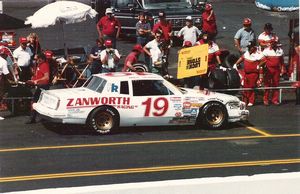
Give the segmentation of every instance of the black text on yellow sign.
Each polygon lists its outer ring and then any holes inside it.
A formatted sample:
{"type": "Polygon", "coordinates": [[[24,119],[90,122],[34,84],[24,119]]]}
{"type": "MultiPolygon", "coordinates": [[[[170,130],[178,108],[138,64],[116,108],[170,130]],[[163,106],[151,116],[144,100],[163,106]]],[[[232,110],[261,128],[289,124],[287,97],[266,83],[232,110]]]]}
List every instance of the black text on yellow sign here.
{"type": "Polygon", "coordinates": [[[182,49],[179,51],[178,64],[177,78],[180,79],[189,77],[193,76],[202,75],[207,73],[208,61],[208,46],[209,45],[205,44],[204,45],[196,46],[182,49]]]}

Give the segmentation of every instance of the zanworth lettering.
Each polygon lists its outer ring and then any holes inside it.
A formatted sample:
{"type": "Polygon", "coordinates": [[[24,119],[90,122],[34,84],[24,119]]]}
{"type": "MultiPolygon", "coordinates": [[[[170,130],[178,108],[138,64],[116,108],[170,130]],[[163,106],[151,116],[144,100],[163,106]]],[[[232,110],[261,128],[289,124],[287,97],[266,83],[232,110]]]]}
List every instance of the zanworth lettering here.
{"type": "Polygon", "coordinates": [[[78,98],[74,99],[74,98],[67,99],[67,101],[68,101],[66,106],[69,107],[87,106],[92,106],[101,104],[118,105],[129,105],[130,103],[130,98],[128,97],[91,97],[89,98],[78,98]]]}

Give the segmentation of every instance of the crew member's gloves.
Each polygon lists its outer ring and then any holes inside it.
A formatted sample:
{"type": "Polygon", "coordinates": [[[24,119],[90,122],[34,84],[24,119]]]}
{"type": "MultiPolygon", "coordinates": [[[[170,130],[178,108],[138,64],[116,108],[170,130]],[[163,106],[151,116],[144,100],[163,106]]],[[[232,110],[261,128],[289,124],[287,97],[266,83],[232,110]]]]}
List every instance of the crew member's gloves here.
{"type": "Polygon", "coordinates": [[[219,67],[222,71],[226,71],[228,69],[222,66],[219,67]]]}
{"type": "Polygon", "coordinates": [[[233,70],[234,69],[238,70],[237,65],[238,64],[234,64],[233,66],[233,70]]]}

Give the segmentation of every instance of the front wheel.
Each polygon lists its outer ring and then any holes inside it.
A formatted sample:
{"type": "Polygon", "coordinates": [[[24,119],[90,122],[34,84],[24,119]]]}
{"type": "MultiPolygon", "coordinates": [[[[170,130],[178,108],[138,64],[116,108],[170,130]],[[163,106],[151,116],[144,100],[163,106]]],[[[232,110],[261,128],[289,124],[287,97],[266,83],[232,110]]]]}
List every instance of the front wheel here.
{"type": "Polygon", "coordinates": [[[117,113],[117,111],[110,107],[107,107],[103,106],[105,107],[100,107],[95,109],[91,114],[88,120],[88,124],[90,128],[96,131],[97,133],[102,134],[109,134],[115,132],[119,125],[119,117],[117,113]]]}
{"type": "Polygon", "coordinates": [[[199,123],[203,125],[207,128],[212,129],[220,129],[226,125],[228,120],[228,116],[227,111],[224,105],[218,102],[210,102],[204,106],[198,119],[201,122],[199,123]]]}

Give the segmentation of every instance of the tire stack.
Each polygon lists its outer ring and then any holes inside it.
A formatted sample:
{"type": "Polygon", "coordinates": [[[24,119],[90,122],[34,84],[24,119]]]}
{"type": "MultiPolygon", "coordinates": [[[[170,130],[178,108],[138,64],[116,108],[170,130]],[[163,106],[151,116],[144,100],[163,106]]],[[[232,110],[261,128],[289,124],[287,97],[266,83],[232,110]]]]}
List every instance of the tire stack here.
{"type": "MultiPolygon", "coordinates": [[[[232,68],[232,65],[238,60],[238,56],[237,56],[233,54],[230,54],[226,56],[224,60],[224,63],[228,70],[224,71],[223,70],[218,68],[211,72],[208,78],[208,87],[211,89],[229,89],[240,88],[241,84],[240,83],[240,77],[238,71],[232,68]]],[[[226,92],[232,94],[237,93],[235,92],[226,92]]]]}

